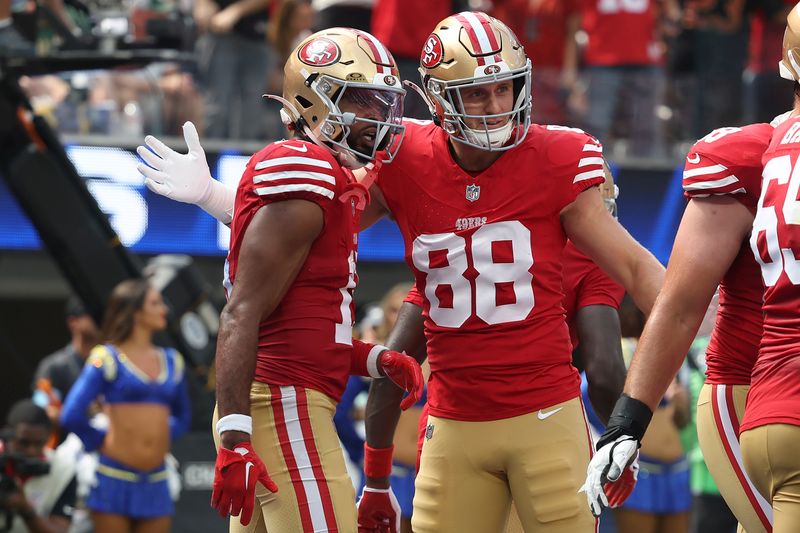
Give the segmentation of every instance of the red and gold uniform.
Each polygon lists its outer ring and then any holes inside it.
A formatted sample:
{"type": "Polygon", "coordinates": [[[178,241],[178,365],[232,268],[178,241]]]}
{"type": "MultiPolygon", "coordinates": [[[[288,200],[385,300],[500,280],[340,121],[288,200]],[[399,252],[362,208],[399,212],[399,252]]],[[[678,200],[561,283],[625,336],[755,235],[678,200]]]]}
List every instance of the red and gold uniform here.
{"type": "Polygon", "coordinates": [[[741,439],[744,462],[756,487],[773,505],[775,531],[789,531],[800,527],[800,493],[795,480],[800,467],[796,447],[800,433],[800,319],[798,312],[800,268],[797,258],[800,253],[800,235],[797,193],[800,180],[797,163],[800,152],[800,120],[792,118],[776,128],[763,159],[764,168],[761,194],[751,236],[751,247],[760,266],[765,289],[763,306],[764,320],[763,336],[747,399],[747,408],[741,426],[741,439]]]}
{"type": "Polygon", "coordinates": [[[377,184],[405,239],[406,255],[422,299],[431,375],[428,396],[430,416],[416,487],[414,531],[497,531],[503,526],[513,494],[523,524],[546,524],[550,531],[592,530],[595,521],[577,493],[591,446],[580,400],[579,375],[571,363],[571,346],[562,303],[562,252],[567,239],[560,222],[560,212],[583,191],[604,182],[602,148],[596,140],[583,132],[560,127],[531,126],[524,143],[505,153],[485,171],[473,176],[462,169],[450,155],[447,133],[431,123],[407,123],[403,145],[394,162],[382,168],[377,184]],[[481,513],[463,513],[468,508],[482,508],[481,513]]]}
{"type": "MultiPolygon", "coordinates": [[[[739,427],[744,413],[751,372],[755,362],[762,333],[762,304],[763,289],[757,264],[747,242],[743,242],[741,248],[719,285],[719,307],[715,326],[706,352],[707,378],[698,398],[697,421],[699,441],[706,462],[723,496],[739,521],[748,532],[771,531],[772,510],[768,502],[758,493],[745,471],[739,441],[739,427]]],[[[720,128],[697,142],[687,156],[683,179],[684,194],[690,199],[713,196],[731,196],[755,214],[761,187],[761,159],[773,132],[770,124],[755,124],[739,128],[720,128]]]]}
{"type": "Polygon", "coordinates": [[[260,323],[255,379],[250,392],[253,423],[252,444],[280,491],[274,495],[259,484],[256,492],[261,509],[270,511],[260,513],[257,505],[253,520],[246,529],[235,516],[231,521],[231,531],[269,530],[276,531],[354,531],[356,521],[353,488],[345,467],[338,439],[331,420],[351,369],[353,304],[352,293],[357,281],[355,267],[359,213],[350,202],[338,200],[353,179],[328,151],[312,143],[299,140],[291,140],[272,144],[255,154],[248,163],[237,191],[225,283],[229,292],[236,283],[237,258],[248,224],[259,209],[271,203],[291,199],[300,199],[316,203],[323,211],[324,228],[311,247],[304,265],[274,312],[260,323]]]}

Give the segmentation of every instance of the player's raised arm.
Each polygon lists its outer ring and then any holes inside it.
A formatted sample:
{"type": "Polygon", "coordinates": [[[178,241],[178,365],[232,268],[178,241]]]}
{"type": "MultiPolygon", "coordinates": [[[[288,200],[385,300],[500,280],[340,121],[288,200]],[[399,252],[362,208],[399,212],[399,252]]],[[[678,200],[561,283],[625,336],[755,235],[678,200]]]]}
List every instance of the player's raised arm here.
{"type": "Polygon", "coordinates": [[[188,148],[187,154],[178,153],[165,145],[162,141],[150,135],[145,138],[145,146],[137,146],[137,152],[146,164],[136,167],[145,178],[145,185],[155,193],[180,202],[197,205],[216,219],[227,225],[231,223],[234,207],[235,189],[228,187],[212,178],[196,128],[192,122],[186,122],[183,126],[184,137],[188,148]]]}

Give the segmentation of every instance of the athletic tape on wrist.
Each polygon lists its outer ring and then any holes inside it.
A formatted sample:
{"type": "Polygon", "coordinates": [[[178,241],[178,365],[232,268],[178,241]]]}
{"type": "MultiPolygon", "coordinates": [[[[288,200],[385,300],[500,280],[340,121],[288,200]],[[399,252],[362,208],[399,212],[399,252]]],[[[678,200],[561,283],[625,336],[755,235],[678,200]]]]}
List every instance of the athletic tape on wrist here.
{"type": "Polygon", "coordinates": [[[241,414],[230,414],[219,419],[216,424],[216,430],[218,435],[220,435],[226,431],[238,431],[252,434],[252,419],[250,416],[241,414]]]}
{"type": "Polygon", "coordinates": [[[367,477],[374,478],[384,478],[391,476],[392,466],[392,459],[394,446],[376,449],[365,444],[364,472],[367,477]]]}
{"type": "Polygon", "coordinates": [[[380,372],[378,366],[378,360],[379,356],[383,351],[387,351],[389,349],[387,347],[380,345],[374,345],[368,354],[366,362],[366,367],[370,377],[375,378],[380,378],[384,377],[380,372]]]}

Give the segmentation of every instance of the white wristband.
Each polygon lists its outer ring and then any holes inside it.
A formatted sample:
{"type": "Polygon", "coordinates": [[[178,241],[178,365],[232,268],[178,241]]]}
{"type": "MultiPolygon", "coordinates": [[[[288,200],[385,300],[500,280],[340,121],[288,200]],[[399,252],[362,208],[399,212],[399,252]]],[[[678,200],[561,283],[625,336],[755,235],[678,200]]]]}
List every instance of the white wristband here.
{"type": "Polygon", "coordinates": [[[233,214],[236,190],[228,187],[211,177],[209,188],[207,192],[197,205],[219,221],[226,225],[231,223],[233,214]]]}
{"type": "Polygon", "coordinates": [[[380,354],[384,351],[388,350],[388,348],[384,346],[380,345],[374,345],[372,349],[369,351],[366,362],[366,366],[369,376],[373,378],[380,378],[384,377],[380,372],[378,368],[378,358],[380,354]]]}
{"type": "Polygon", "coordinates": [[[252,434],[252,419],[250,416],[241,414],[230,414],[219,419],[216,424],[216,430],[218,435],[222,435],[223,432],[228,431],[238,431],[252,434]]]}

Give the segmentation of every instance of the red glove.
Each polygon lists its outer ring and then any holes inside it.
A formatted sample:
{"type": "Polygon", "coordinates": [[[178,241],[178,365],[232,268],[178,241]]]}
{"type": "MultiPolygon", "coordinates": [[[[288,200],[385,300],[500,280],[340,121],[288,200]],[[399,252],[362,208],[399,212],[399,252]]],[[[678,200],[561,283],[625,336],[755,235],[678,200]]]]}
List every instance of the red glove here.
{"type": "Polygon", "coordinates": [[[638,464],[638,453],[637,458],[627,467],[623,471],[619,478],[613,482],[606,483],[603,487],[604,492],[608,500],[609,507],[614,508],[621,506],[633,492],[638,478],[639,465],[638,464]]]}
{"type": "Polygon", "coordinates": [[[216,461],[211,506],[224,518],[230,515],[240,517],[241,525],[248,525],[251,520],[255,503],[255,485],[258,480],[270,491],[274,493],[278,491],[277,485],[270,479],[265,466],[253,449],[250,442],[245,441],[236,444],[233,450],[220,447],[216,461]]]}
{"type": "Polygon", "coordinates": [[[387,350],[379,356],[378,364],[388,378],[401,388],[405,390],[409,393],[402,401],[400,405],[401,409],[405,410],[415,404],[422,397],[425,383],[421,368],[418,362],[413,358],[405,354],[390,350],[387,350]]]}
{"type": "Polygon", "coordinates": [[[357,505],[358,509],[358,533],[400,533],[401,510],[398,502],[390,487],[386,489],[373,488],[365,486],[357,505]]]}

